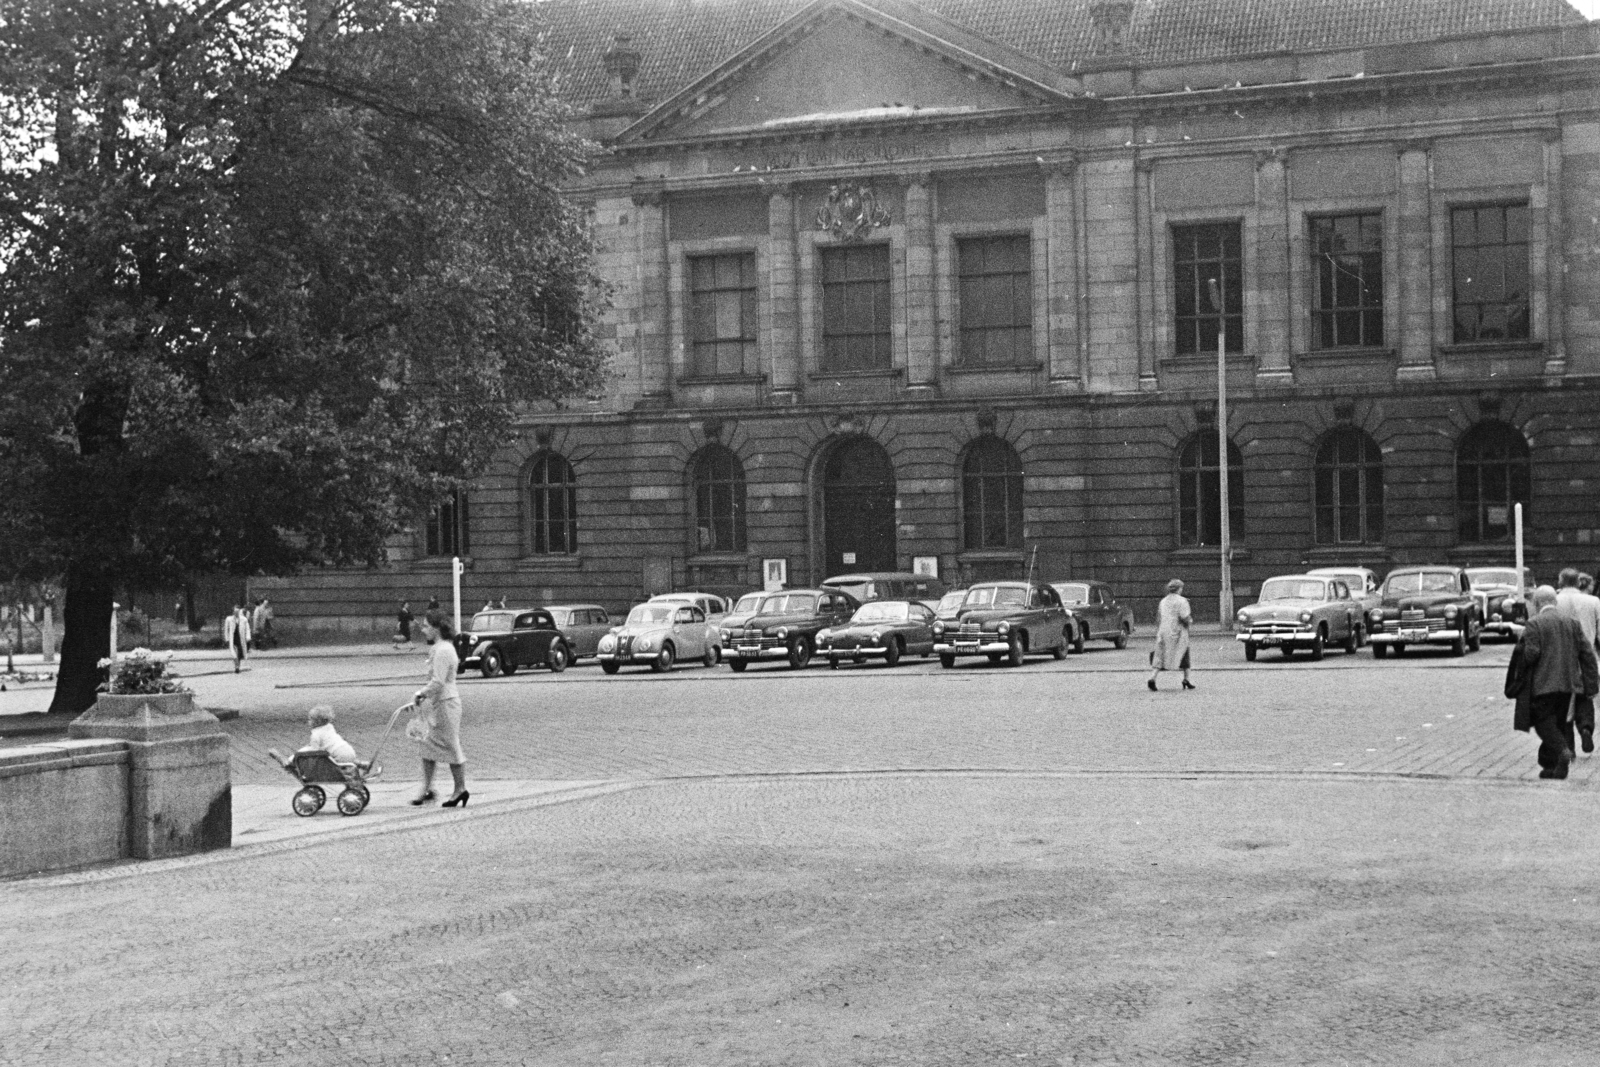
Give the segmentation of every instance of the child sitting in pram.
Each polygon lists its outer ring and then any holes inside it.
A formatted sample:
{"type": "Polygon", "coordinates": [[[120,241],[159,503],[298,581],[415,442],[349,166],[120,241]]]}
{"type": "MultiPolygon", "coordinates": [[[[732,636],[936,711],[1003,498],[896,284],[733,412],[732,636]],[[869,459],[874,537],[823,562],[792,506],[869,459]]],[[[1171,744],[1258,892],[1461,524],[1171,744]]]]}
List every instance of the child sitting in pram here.
{"type": "MultiPolygon", "coordinates": [[[[307,714],[307,725],[311,728],[310,741],[296,753],[324,751],[335,764],[346,770],[365,769],[352,745],[341,736],[334,725],[335,712],[332,706],[324,704],[311,707],[307,714]]],[[[285,759],[274,750],[273,755],[287,767],[293,762],[293,757],[285,759]]]]}

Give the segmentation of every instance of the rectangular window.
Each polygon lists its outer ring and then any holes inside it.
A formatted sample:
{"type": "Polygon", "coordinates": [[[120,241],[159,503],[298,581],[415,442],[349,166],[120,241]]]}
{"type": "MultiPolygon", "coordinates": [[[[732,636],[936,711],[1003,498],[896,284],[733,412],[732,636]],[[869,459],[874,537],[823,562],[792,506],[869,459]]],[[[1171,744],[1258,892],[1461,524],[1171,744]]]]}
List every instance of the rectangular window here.
{"type": "Polygon", "coordinates": [[[1381,347],[1384,341],[1383,301],[1382,215],[1377,213],[1314,218],[1310,220],[1313,266],[1317,288],[1314,312],[1316,344],[1323,349],[1343,347],[1381,347]]]}
{"type": "Polygon", "coordinates": [[[978,366],[1011,366],[1033,361],[1032,313],[1031,246],[1028,236],[1002,236],[958,240],[957,246],[960,322],[960,358],[963,364],[978,366]]]}
{"type": "Polygon", "coordinates": [[[1451,213],[1454,342],[1463,343],[1528,339],[1530,335],[1529,294],[1529,209],[1525,203],[1454,208],[1451,213]]]}
{"type": "Polygon", "coordinates": [[[691,347],[689,373],[695,377],[733,376],[754,373],[756,366],[756,342],[758,326],[756,265],[754,252],[694,257],[689,258],[691,347]]]}
{"type": "Polygon", "coordinates": [[[1237,222],[1173,226],[1174,260],[1174,304],[1175,350],[1178,355],[1216,354],[1219,329],[1225,327],[1227,352],[1243,352],[1243,298],[1241,225],[1237,222]],[[1212,280],[1216,281],[1223,307],[1217,307],[1210,294],[1212,280]]]}
{"type": "Polygon", "coordinates": [[[859,371],[888,369],[891,365],[890,259],[888,244],[822,249],[823,315],[823,338],[822,369],[826,371],[859,371]]]}
{"type": "Polygon", "coordinates": [[[425,552],[426,556],[463,557],[469,556],[467,495],[459,489],[447,500],[439,505],[428,515],[425,525],[425,552]]]}

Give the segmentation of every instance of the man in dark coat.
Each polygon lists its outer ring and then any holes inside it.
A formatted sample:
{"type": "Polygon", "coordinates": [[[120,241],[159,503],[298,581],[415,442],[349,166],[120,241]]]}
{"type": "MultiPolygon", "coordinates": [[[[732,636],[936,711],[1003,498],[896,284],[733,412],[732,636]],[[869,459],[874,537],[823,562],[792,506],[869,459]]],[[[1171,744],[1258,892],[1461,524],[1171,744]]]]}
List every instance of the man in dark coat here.
{"type": "Polygon", "coordinates": [[[1594,695],[1600,688],[1600,670],[1593,646],[1586,641],[1576,620],[1558,610],[1555,589],[1541,585],[1530,596],[1531,616],[1513,654],[1507,677],[1506,695],[1517,700],[1514,727],[1519,730],[1533,730],[1541,740],[1538,759],[1541,778],[1566,779],[1573,755],[1573,718],[1577,698],[1594,695]]]}

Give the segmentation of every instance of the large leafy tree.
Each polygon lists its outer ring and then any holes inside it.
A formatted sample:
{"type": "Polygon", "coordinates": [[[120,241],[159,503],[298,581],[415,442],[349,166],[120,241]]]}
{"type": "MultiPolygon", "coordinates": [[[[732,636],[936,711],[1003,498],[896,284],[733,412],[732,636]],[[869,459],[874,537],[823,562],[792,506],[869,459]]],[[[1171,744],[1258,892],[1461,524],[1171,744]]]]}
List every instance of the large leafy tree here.
{"type": "Polygon", "coordinates": [[[65,576],[65,630],[54,710],[80,710],[93,702],[115,585],[169,581],[194,572],[282,573],[307,564],[378,561],[387,537],[481,466],[516,409],[592,392],[604,365],[591,329],[599,294],[584,213],[560,191],[581,166],[584,143],[569,131],[541,50],[536,5],[517,0],[0,0],[0,512],[0,564],[15,578],[65,576]]]}

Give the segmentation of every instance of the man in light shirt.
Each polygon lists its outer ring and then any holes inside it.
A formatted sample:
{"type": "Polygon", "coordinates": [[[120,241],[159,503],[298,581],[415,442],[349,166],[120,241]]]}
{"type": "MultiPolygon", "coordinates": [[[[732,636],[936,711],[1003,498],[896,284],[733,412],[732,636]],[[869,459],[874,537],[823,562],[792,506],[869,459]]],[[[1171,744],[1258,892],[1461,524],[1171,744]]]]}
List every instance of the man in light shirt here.
{"type": "MultiPolygon", "coordinates": [[[[1558,579],[1560,586],[1557,595],[1557,609],[1577,621],[1589,646],[1600,651],[1600,598],[1581,590],[1578,570],[1569,567],[1562,570],[1558,579]]],[[[1585,753],[1594,752],[1594,706],[1591,700],[1579,699],[1575,712],[1575,724],[1585,753]]]]}

